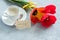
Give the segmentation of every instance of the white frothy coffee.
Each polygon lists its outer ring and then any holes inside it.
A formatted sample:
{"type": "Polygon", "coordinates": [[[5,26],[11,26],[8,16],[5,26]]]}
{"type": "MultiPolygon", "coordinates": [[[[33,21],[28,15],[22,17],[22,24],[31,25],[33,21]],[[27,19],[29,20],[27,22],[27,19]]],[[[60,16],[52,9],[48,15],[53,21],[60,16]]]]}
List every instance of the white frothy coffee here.
{"type": "Polygon", "coordinates": [[[10,6],[9,6],[7,10],[7,14],[11,16],[16,16],[19,12],[19,8],[16,6],[12,6],[14,5],[10,6]]]}

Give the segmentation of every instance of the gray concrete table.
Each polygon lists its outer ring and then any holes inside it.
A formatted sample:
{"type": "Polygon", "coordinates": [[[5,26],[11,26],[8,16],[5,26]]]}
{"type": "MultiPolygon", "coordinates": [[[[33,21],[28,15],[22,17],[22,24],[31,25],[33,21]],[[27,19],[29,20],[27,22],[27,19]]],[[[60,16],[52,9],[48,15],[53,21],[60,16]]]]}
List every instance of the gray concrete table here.
{"type": "Polygon", "coordinates": [[[5,2],[5,0],[0,0],[0,40],[60,40],[60,13],[59,15],[60,11],[60,0],[34,0],[32,1],[36,2],[38,7],[41,6],[45,6],[49,4],[55,4],[57,8],[56,12],[57,10],[56,14],[57,20],[55,24],[50,28],[47,29],[41,28],[36,27],[41,25],[36,24],[35,27],[33,24],[33,27],[29,29],[19,30],[15,29],[15,27],[13,26],[11,27],[6,25],[2,22],[1,17],[7,7],[9,6],[8,3],[5,2]]]}

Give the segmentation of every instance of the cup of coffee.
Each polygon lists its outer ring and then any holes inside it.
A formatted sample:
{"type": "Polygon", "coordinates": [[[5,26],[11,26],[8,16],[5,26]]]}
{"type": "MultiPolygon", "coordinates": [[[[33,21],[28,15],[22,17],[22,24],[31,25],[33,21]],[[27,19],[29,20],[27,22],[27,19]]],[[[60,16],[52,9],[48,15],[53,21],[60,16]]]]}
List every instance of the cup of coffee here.
{"type": "Polygon", "coordinates": [[[20,19],[18,20],[25,20],[27,15],[27,14],[24,9],[23,9],[20,7],[13,5],[11,6],[9,6],[2,16],[2,20],[6,25],[10,25],[10,26],[14,25],[17,19],[20,19]],[[23,15],[21,18],[21,19],[20,18],[21,15],[23,15]]]}
{"type": "Polygon", "coordinates": [[[2,21],[6,24],[11,26],[14,25],[15,21],[19,18],[20,14],[20,7],[13,5],[12,5],[8,7],[2,16],[2,21]]]}

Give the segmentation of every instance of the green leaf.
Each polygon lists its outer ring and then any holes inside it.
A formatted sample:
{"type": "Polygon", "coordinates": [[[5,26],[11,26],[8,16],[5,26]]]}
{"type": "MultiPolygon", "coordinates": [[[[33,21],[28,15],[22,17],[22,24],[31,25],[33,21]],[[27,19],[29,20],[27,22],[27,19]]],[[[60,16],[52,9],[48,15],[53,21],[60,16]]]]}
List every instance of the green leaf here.
{"type": "Polygon", "coordinates": [[[17,3],[16,4],[21,6],[21,7],[29,3],[21,0],[8,0],[11,2],[17,3]]]}

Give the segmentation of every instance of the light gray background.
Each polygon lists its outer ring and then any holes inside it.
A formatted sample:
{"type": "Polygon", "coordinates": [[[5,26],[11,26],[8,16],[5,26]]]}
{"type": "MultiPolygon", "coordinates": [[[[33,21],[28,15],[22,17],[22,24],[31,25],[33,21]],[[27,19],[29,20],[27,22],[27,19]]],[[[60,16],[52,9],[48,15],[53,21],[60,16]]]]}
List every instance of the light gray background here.
{"type": "Polygon", "coordinates": [[[39,26],[43,27],[42,26],[37,24],[34,26],[33,24],[33,27],[29,29],[20,30],[14,29],[16,28],[12,26],[12,27],[6,25],[2,22],[1,17],[4,12],[8,6],[8,5],[4,0],[0,0],[0,40],[60,40],[60,0],[32,0],[37,4],[38,8],[40,6],[45,6],[51,4],[52,4],[56,5],[57,9],[55,10],[57,11],[56,14],[57,20],[55,24],[49,28],[48,29],[40,28],[39,27],[39,26]],[[38,26],[38,27],[37,28],[37,26],[38,26]]]}

